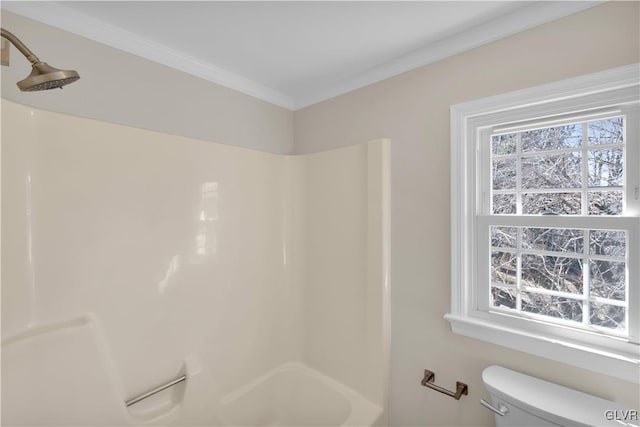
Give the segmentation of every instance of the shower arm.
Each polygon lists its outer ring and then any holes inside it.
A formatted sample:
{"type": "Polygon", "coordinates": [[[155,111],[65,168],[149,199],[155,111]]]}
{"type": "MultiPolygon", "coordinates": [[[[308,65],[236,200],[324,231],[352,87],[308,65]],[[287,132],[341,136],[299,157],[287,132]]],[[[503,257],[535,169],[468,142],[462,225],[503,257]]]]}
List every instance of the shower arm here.
{"type": "MultiPolygon", "coordinates": [[[[80,79],[79,74],[74,70],[63,70],[53,67],[42,61],[32,52],[12,33],[0,27],[0,36],[16,47],[25,57],[30,62],[32,70],[30,74],[24,79],[16,83],[18,87],[21,91],[36,91],[47,90],[55,88],[61,88],[80,79]]],[[[3,51],[2,65],[9,65],[8,56],[8,50],[3,51]]]]}
{"type": "Polygon", "coordinates": [[[26,47],[15,35],[8,31],[0,27],[0,36],[6,39],[14,45],[27,59],[33,65],[40,61],[37,56],[26,47]]]}

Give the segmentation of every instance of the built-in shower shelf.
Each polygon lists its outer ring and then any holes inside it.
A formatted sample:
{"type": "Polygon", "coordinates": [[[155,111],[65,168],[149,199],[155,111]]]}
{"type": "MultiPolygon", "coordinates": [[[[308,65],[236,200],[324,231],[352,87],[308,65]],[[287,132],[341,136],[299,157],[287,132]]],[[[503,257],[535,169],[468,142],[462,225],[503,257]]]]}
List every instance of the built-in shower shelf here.
{"type": "Polygon", "coordinates": [[[115,374],[103,339],[93,318],[85,316],[31,328],[2,341],[2,385],[4,390],[12,390],[2,395],[2,425],[67,425],[71,420],[76,425],[93,425],[97,419],[108,425],[127,425],[128,417],[120,396],[115,374]]]}

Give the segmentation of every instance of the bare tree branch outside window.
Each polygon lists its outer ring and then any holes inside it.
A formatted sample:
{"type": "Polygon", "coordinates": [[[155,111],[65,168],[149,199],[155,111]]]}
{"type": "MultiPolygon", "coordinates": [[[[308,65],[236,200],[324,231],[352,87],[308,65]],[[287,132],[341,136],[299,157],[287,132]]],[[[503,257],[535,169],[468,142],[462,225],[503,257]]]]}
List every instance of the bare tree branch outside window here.
{"type": "MultiPolygon", "coordinates": [[[[626,329],[626,303],[628,296],[625,259],[627,240],[626,231],[492,226],[490,272],[492,306],[611,329],[626,329]]],[[[622,116],[614,118],[493,136],[491,165],[492,213],[496,215],[618,215],[622,214],[624,182],[624,125],[622,116]]]]}

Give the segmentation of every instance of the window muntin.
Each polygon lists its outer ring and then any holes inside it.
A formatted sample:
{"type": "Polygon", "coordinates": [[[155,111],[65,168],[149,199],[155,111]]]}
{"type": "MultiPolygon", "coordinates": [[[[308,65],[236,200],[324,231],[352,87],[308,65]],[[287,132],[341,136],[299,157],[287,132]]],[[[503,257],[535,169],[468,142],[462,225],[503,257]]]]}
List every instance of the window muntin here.
{"type": "Polygon", "coordinates": [[[488,133],[484,143],[489,155],[482,156],[489,170],[484,194],[490,194],[484,226],[491,229],[481,233],[480,245],[488,244],[488,251],[480,253],[480,263],[489,263],[479,283],[486,288],[479,293],[478,308],[489,313],[505,313],[519,317],[622,337],[629,337],[629,307],[628,230],[598,226],[598,217],[620,217],[624,214],[625,196],[625,114],[616,114],[611,116],[581,117],[579,121],[537,127],[530,120],[522,131],[513,126],[508,133],[488,133]],[[589,218],[588,227],[561,227],[556,223],[559,216],[579,216],[589,218]],[[535,226],[516,218],[541,217],[535,226]],[[506,215],[516,219],[508,224],[499,222],[506,215]]]}
{"type": "Polygon", "coordinates": [[[537,318],[542,320],[624,336],[628,333],[628,315],[627,232],[623,230],[573,229],[565,228],[510,226],[491,225],[490,230],[491,247],[490,252],[490,309],[537,318]]]}
{"type": "Polygon", "coordinates": [[[621,215],[623,211],[624,187],[624,116],[615,116],[550,127],[544,127],[505,134],[491,134],[491,202],[490,213],[495,215],[504,214],[536,215],[540,214],[563,215],[621,215]]]}

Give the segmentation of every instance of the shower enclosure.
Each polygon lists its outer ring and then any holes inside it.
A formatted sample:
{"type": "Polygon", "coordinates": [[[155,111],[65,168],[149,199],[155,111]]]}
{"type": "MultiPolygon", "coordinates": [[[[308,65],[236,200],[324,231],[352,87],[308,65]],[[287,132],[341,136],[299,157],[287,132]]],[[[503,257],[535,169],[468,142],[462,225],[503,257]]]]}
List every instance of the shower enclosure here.
{"type": "Polygon", "coordinates": [[[389,141],[382,140],[338,150],[303,156],[282,156],[38,110],[2,100],[2,425],[302,425],[385,425],[388,365],[389,303],[389,141]],[[144,393],[177,380],[156,394],[144,393]]]}

